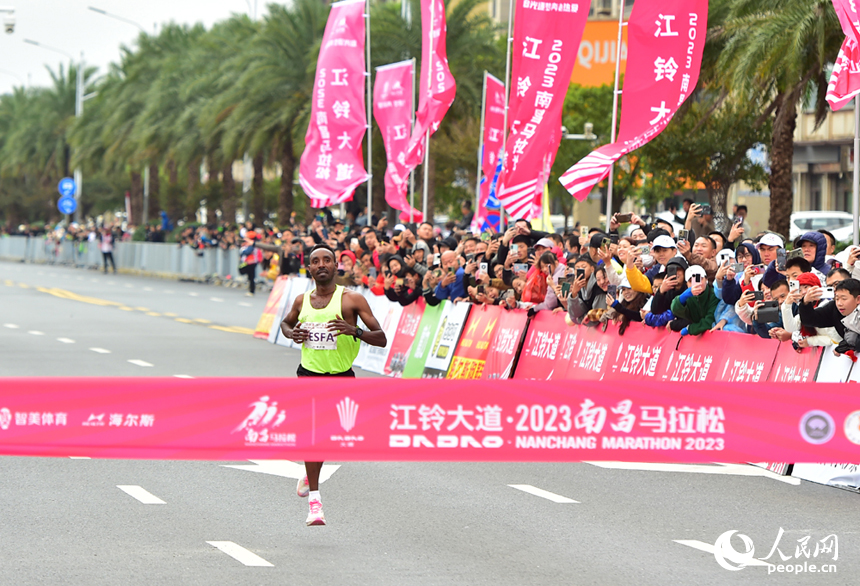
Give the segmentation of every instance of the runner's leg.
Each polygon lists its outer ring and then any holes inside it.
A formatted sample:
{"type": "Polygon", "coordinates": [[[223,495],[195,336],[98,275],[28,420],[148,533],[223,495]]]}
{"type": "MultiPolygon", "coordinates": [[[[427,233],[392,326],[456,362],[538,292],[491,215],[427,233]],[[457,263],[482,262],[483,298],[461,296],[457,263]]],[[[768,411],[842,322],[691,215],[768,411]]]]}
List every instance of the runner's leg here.
{"type": "Polygon", "coordinates": [[[308,480],[309,490],[312,491],[319,491],[319,479],[321,468],[324,462],[305,462],[305,466],[308,480]]]}

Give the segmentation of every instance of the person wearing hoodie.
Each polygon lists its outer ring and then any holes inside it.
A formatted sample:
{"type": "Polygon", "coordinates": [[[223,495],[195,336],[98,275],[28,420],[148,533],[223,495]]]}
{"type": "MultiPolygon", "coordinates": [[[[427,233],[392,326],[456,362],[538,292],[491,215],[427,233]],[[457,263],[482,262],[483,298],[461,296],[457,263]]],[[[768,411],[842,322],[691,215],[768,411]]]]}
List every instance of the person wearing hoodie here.
{"type": "MultiPolygon", "coordinates": [[[[714,327],[714,317],[718,304],[718,300],[712,288],[708,283],[705,269],[698,265],[694,265],[685,270],[685,281],[689,288],[673,299],[671,306],[672,313],[679,319],[687,320],[690,324],[683,326],[680,330],[681,335],[699,335],[714,327]]],[[[670,323],[670,328],[675,332],[674,321],[670,323]]]]}
{"type": "Polygon", "coordinates": [[[815,306],[815,302],[820,300],[823,292],[823,288],[813,286],[808,289],[799,308],[799,313],[802,325],[806,327],[822,328],[833,327],[842,339],[834,350],[838,354],[843,354],[850,350],[856,352],[860,351],[860,308],[860,281],[852,278],[839,282],[834,288],[834,301],[823,305],[815,306]]]}
{"type": "Polygon", "coordinates": [[[601,322],[606,322],[611,320],[620,325],[618,335],[623,335],[631,322],[643,322],[641,311],[647,301],[649,295],[633,290],[625,278],[617,287],[618,299],[607,293],[607,300],[608,309],[601,318],[601,322]]]}
{"type": "MultiPolygon", "coordinates": [[[[806,327],[802,325],[799,313],[799,305],[803,297],[811,287],[820,287],[821,283],[818,277],[810,272],[804,272],[796,277],[797,285],[789,294],[781,307],[781,311],[784,330],[791,335],[795,349],[799,351],[803,348],[836,344],[840,341],[840,337],[834,328],[816,328],[806,327]]],[[[818,307],[821,303],[815,302],[813,306],[818,307]]]]}
{"type": "Polygon", "coordinates": [[[734,307],[734,303],[727,303],[723,297],[724,292],[722,288],[723,283],[736,283],[735,279],[735,275],[731,268],[732,260],[726,260],[722,264],[716,274],[713,285],[714,291],[718,299],[718,305],[714,315],[715,324],[711,331],[716,331],[718,330],[741,333],[747,333],[747,328],[743,321],[738,317],[734,307]]]}
{"type": "Polygon", "coordinates": [[[428,269],[427,263],[430,256],[430,250],[427,244],[422,240],[418,240],[411,250],[403,250],[407,253],[404,259],[405,265],[416,272],[422,280],[428,269]]]}
{"type": "Polygon", "coordinates": [[[803,251],[803,256],[812,266],[814,275],[815,273],[823,283],[825,276],[831,269],[826,260],[827,252],[827,239],[824,234],[813,231],[805,233],[795,241],[795,248],[799,247],[803,251]]]}
{"type": "Polygon", "coordinates": [[[735,274],[734,278],[730,279],[724,277],[721,284],[722,296],[722,300],[728,305],[735,305],[742,295],[742,284],[751,284],[756,269],[750,268],[761,264],[761,258],[757,249],[751,242],[741,242],[735,252],[735,262],[744,265],[744,272],[735,274]]]}
{"type": "Polygon", "coordinates": [[[546,251],[540,257],[537,264],[541,277],[545,280],[547,285],[546,294],[543,301],[539,303],[533,308],[535,312],[542,310],[553,310],[561,305],[566,306],[566,300],[562,300],[559,295],[560,291],[559,279],[565,276],[567,269],[566,265],[560,263],[556,254],[551,251],[546,251]]]}

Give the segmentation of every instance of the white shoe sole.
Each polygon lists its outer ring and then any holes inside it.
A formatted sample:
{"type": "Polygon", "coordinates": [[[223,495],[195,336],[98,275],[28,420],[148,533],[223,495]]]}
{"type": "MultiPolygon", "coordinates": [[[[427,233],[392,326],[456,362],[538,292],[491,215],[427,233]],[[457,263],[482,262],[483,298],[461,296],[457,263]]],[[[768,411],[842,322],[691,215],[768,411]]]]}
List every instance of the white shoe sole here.
{"type": "Polygon", "coordinates": [[[316,517],[307,519],[306,524],[308,526],[325,526],[326,524],[324,517],[316,517]]]}
{"type": "Polygon", "coordinates": [[[296,491],[298,496],[302,498],[307,498],[309,495],[310,489],[309,491],[309,486],[306,480],[306,477],[304,477],[298,481],[296,491]]]}

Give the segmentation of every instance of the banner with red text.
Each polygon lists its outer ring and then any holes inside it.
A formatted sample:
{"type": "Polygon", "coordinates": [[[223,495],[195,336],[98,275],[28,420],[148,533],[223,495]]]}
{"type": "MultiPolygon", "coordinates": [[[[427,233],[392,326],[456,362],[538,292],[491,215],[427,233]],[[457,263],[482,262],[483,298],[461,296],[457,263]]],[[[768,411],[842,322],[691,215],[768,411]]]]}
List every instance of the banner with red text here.
{"type": "Polygon", "coordinates": [[[634,5],[628,25],[628,58],[623,88],[620,131],[617,142],[603,146],[589,154],[561,176],[560,181],[577,200],[583,201],[595,185],[608,176],[613,163],[626,154],[646,144],[666,127],[680,106],[695,88],[698,80],[707,29],[708,0],[638,0],[634,5]]]}
{"type": "Polygon", "coordinates": [[[840,22],[845,38],[835,62],[829,81],[825,99],[830,104],[833,111],[839,110],[860,92],[860,43],[860,23],[855,0],[833,0],[833,5],[840,22]]]}
{"type": "Polygon", "coordinates": [[[444,0],[421,0],[422,38],[422,51],[419,86],[418,90],[419,102],[416,120],[407,148],[405,163],[408,169],[412,170],[420,164],[424,158],[426,133],[434,134],[454,100],[456,93],[456,85],[448,64],[446,45],[447,29],[444,0]]]}
{"type": "Polygon", "coordinates": [[[568,335],[575,335],[573,329],[565,323],[564,316],[547,311],[541,311],[536,314],[528,324],[528,328],[513,378],[517,379],[538,380],[567,379],[567,365],[562,363],[562,359],[557,360],[561,355],[560,351],[563,337],[566,341],[568,335]]]}
{"type": "Polygon", "coordinates": [[[426,306],[426,302],[423,297],[419,297],[416,301],[403,308],[397,328],[393,338],[388,340],[388,355],[383,374],[398,378],[402,377],[408,357],[426,306]]]}
{"type": "Polygon", "coordinates": [[[409,141],[412,123],[413,101],[413,61],[410,60],[388,65],[376,69],[373,111],[383,139],[386,153],[387,165],[384,178],[386,203],[397,210],[401,210],[400,219],[404,221],[422,222],[423,218],[422,212],[411,208],[407,199],[407,190],[410,171],[405,165],[405,152],[409,141]]]}
{"type": "Polygon", "coordinates": [[[299,178],[301,186],[310,199],[312,207],[321,208],[351,200],[356,187],[367,180],[368,175],[363,166],[362,143],[368,124],[365,108],[365,0],[346,0],[332,4],[320,49],[312,94],[310,122],[305,139],[305,148],[300,159],[299,178]]]}
{"type": "Polygon", "coordinates": [[[482,379],[512,378],[516,361],[527,324],[528,319],[527,310],[523,309],[501,311],[495,334],[492,339],[482,374],[482,379]]]}
{"type": "Polygon", "coordinates": [[[513,218],[534,218],[540,215],[543,192],[561,140],[561,117],[563,105],[589,11],[590,0],[568,0],[560,2],[539,2],[535,0],[517,0],[514,21],[513,58],[508,117],[509,134],[506,142],[501,185],[498,196],[504,209],[513,218]]]}
{"type": "Polygon", "coordinates": [[[273,327],[279,327],[280,323],[277,319],[282,299],[289,289],[290,281],[288,276],[280,276],[275,281],[272,289],[267,300],[266,305],[255,329],[254,336],[257,338],[268,339],[273,327]]]}
{"type": "Polygon", "coordinates": [[[263,378],[184,379],[168,378],[65,378],[59,386],[55,378],[6,378],[0,392],[0,454],[26,456],[219,460],[283,459],[321,461],[581,461],[600,460],[662,462],[852,462],[860,452],[856,390],[850,385],[817,385],[813,394],[807,385],[759,383],[701,383],[695,386],[647,380],[633,385],[609,385],[596,381],[579,381],[574,385],[550,381],[458,381],[414,380],[408,385],[389,379],[338,379],[336,384],[319,384],[307,379],[263,378]]]}
{"type": "Polygon", "coordinates": [[[481,379],[490,347],[502,310],[501,306],[495,305],[475,305],[470,312],[446,377],[450,379],[481,379]]]}
{"type": "MultiPolygon", "coordinates": [[[[481,159],[479,173],[483,172],[483,179],[480,184],[479,203],[474,215],[471,227],[473,232],[481,232],[491,213],[487,207],[501,152],[504,128],[505,88],[504,83],[486,72],[486,81],[485,94],[483,99],[484,108],[483,148],[480,155],[481,159]]],[[[499,211],[493,210],[496,216],[499,211]]]]}

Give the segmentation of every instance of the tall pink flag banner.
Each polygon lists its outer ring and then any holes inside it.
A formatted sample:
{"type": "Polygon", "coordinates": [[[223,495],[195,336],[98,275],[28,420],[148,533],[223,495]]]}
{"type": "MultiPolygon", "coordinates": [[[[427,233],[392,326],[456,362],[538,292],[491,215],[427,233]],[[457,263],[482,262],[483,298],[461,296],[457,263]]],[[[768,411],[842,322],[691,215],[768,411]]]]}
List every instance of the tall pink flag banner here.
{"type": "Polygon", "coordinates": [[[708,0],[639,0],[634,5],[628,25],[628,59],[623,88],[620,133],[616,142],[601,147],[588,155],[561,176],[560,181],[577,200],[583,201],[595,185],[608,176],[613,163],[626,154],[646,144],[666,127],[680,106],[695,88],[699,77],[703,48],[706,40],[708,0]]]}
{"type": "Polygon", "coordinates": [[[835,62],[829,81],[825,99],[831,106],[832,110],[837,111],[853,99],[860,91],[860,16],[857,11],[855,0],[833,0],[834,8],[840,21],[845,38],[835,62]]]}
{"type": "Polygon", "coordinates": [[[407,199],[408,180],[410,171],[405,164],[405,154],[410,135],[412,123],[413,83],[413,64],[410,60],[377,68],[374,90],[374,115],[381,132],[386,151],[387,165],[384,180],[386,201],[392,208],[401,210],[400,218],[405,221],[409,221],[411,209],[413,220],[420,222],[424,218],[420,211],[412,209],[407,199]]]}
{"type": "Polygon", "coordinates": [[[299,177],[300,185],[311,200],[312,207],[321,208],[351,200],[356,187],[369,179],[363,163],[362,142],[368,123],[365,111],[365,2],[361,0],[346,0],[332,4],[320,50],[313,88],[311,116],[305,139],[305,149],[300,160],[299,177]]]}
{"type": "Polygon", "coordinates": [[[512,71],[509,105],[509,134],[506,144],[499,199],[506,212],[513,218],[534,218],[540,216],[543,192],[561,140],[561,118],[563,106],[590,7],[590,0],[559,2],[539,2],[535,0],[517,0],[515,10],[512,71]]]}
{"type": "Polygon", "coordinates": [[[481,154],[481,169],[484,179],[480,186],[479,205],[473,218],[472,227],[473,231],[479,231],[487,220],[489,215],[487,204],[496,172],[498,160],[501,154],[504,130],[505,87],[503,82],[487,73],[486,86],[484,100],[485,105],[483,137],[483,150],[481,154]]]}
{"type": "MultiPolygon", "coordinates": [[[[604,460],[660,462],[856,462],[860,451],[860,418],[854,386],[842,384],[801,384],[638,381],[631,385],[608,385],[598,380],[558,381],[508,380],[439,381],[383,379],[338,380],[337,384],[320,384],[310,379],[271,378],[225,379],[123,378],[52,378],[5,378],[0,389],[0,455],[68,457],[225,460],[266,459],[365,461],[574,461],[604,460]]],[[[552,338],[544,345],[548,352],[556,352],[552,338]]]]}
{"type": "Polygon", "coordinates": [[[419,86],[419,105],[416,116],[416,123],[407,146],[406,165],[410,171],[419,165],[424,158],[425,138],[427,132],[435,133],[455,98],[456,92],[456,84],[448,64],[446,44],[447,29],[444,0],[421,0],[422,36],[422,51],[419,86]]]}

